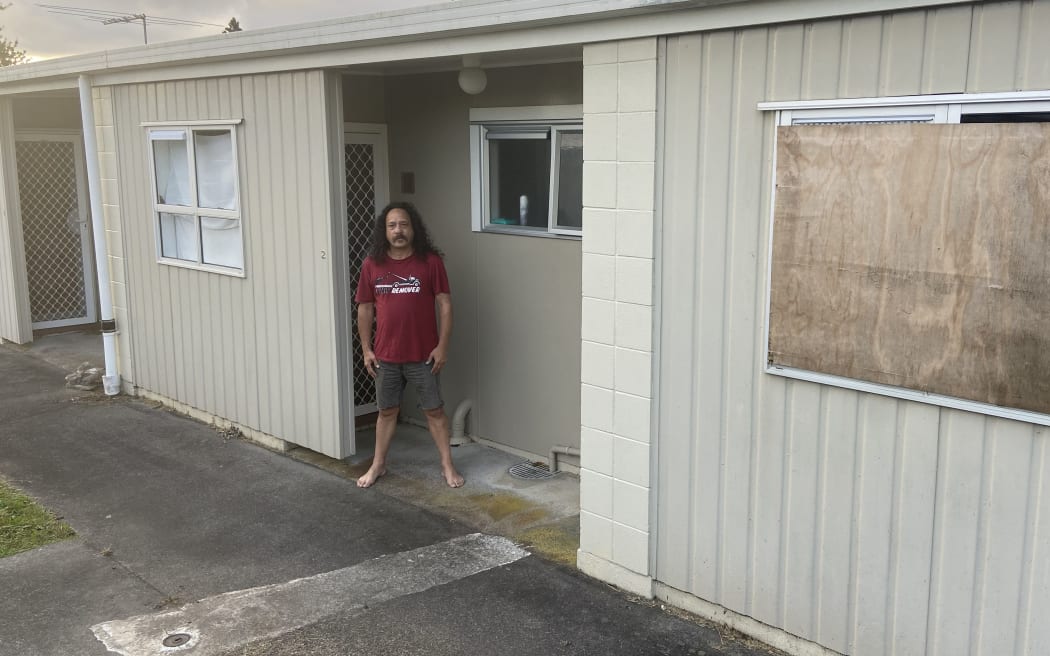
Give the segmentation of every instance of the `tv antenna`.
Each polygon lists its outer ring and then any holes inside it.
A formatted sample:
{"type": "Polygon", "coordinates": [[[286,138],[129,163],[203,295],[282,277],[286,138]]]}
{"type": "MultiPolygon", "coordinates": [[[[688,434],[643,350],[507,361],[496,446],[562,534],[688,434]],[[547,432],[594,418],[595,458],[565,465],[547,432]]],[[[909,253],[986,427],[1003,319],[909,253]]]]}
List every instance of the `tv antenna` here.
{"type": "Polygon", "coordinates": [[[148,44],[147,22],[159,25],[176,25],[196,27],[225,27],[224,25],[181,19],[154,16],[143,13],[121,12],[69,6],[64,6],[38,3],[37,6],[45,9],[50,13],[77,17],[107,25],[122,23],[129,24],[141,21],[142,25],[144,44],[148,44]]]}

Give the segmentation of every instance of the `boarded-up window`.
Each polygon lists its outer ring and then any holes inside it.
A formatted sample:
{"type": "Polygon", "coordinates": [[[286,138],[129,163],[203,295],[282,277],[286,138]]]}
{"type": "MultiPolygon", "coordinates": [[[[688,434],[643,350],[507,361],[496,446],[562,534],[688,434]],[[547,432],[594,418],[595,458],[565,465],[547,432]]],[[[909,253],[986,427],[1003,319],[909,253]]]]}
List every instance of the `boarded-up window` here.
{"type": "Polygon", "coordinates": [[[1021,124],[800,126],[779,128],[769,339],[769,363],[1041,413],[1050,413],[1050,123],[1021,124]]]}

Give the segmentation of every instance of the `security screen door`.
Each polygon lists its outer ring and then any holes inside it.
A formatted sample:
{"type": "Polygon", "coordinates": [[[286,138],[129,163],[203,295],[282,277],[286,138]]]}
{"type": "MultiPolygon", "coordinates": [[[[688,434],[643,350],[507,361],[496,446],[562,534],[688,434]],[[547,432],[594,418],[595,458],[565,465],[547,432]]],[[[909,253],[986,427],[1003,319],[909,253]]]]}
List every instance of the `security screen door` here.
{"type": "MultiPolygon", "coordinates": [[[[369,252],[374,222],[379,209],[386,205],[389,196],[387,171],[386,126],[378,124],[348,124],[346,129],[344,154],[347,208],[349,267],[352,281],[351,298],[355,291],[363,260],[369,252]]],[[[357,310],[354,304],[352,313],[353,323],[351,327],[355,415],[367,414],[376,411],[375,388],[373,380],[364,367],[361,357],[361,348],[356,326],[357,310]]]]}
{"type": "Polygon", "coordinates": [[[19,133],[16,138],[16,155],[32,326],[35,330],[96,322],[95,292],[91,270],[92,261],[81,142],[79,134],[51,134],[19,133]]]}

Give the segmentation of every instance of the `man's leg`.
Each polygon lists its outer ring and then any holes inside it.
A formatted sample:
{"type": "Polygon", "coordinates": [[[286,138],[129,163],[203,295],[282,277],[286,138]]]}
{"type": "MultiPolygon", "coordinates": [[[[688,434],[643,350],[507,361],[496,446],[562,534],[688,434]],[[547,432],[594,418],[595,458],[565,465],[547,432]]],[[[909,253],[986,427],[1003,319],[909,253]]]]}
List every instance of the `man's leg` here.
{"type": "Polygon", "coordinates": [[[399,406],[380,410],[376,426],[376,440],[375,451],[371,467],[365,474],[358,478],[357,483],[359,487],[366,488],[371,486],[381,477],[386,474],[386,459],[396,428],[399,411],[399,406]]]}
{"type": "Polygon", "coordinates": [[[431,410],[423,410],[427,418],[429,431],[436,445],[440,455],[443,476],[448,486],[455,488],[461,487],[465,482],[463,476],[455,469],[452,460],[450,441],[450,422],[442,406],[431,410]]]}
{"type": "Polygon", "coordinates": [[[376,443],[373,461],[368,471],[357,480],[358,486],[364,488],[370,487],[382,476],[386,474],[386,460],[395,432],[400,408],[401,396],[405,382],[401,365],[377,362],[376,369],[376,394],[379,411],[376,427],[376,443]]]}
{"type": "Polygon", "coordinates": [[[464,479],[455,468],[452,461],[450,441],[450,422],[444,410],[444,403],[441,397],[438,376],[432,373],[431,367],[422,362],[417,364],[405,365],[404,372],[406,379],[415,386],[421,407],[426,416],[430,433],[440,454],[443,477],[450,487],[457,488],[464,484],[464,479]]]}
{"type": "Polygon", "coordinates": [[[386,473],[386,460],[396,427],[400,407],[395,407],[380,410],[376,426],[376,440],[375,451],[372,464],[368,471],[357,480],[358,487],[370,487],[377,480],[386,473]]]}

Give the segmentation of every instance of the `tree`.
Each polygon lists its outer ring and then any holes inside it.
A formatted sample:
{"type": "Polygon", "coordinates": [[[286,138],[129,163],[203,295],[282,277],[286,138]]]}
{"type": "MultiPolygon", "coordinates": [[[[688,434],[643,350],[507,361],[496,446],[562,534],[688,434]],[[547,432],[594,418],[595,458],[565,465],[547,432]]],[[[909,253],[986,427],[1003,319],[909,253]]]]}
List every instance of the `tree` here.
{"type": "Polygon", "coordinates": [[[238,21],[235,17],[231,17],[230,21],[223,31],[223,33],[230,33],[242,31],[242,29],[238,21]]]}
{"type": "MultiPolygon", "coordinates": [[[[24,63],[28,62],[29,58],[25,50],[18,47],[18,41],[8,39],[0,33],[0,67],[24,63]]],[[[0,4],[0,11],[8,8],[11,4],[0,4]]],[[[0,27],[0,32],[2,32],[3,27],[0,27]]]]}

